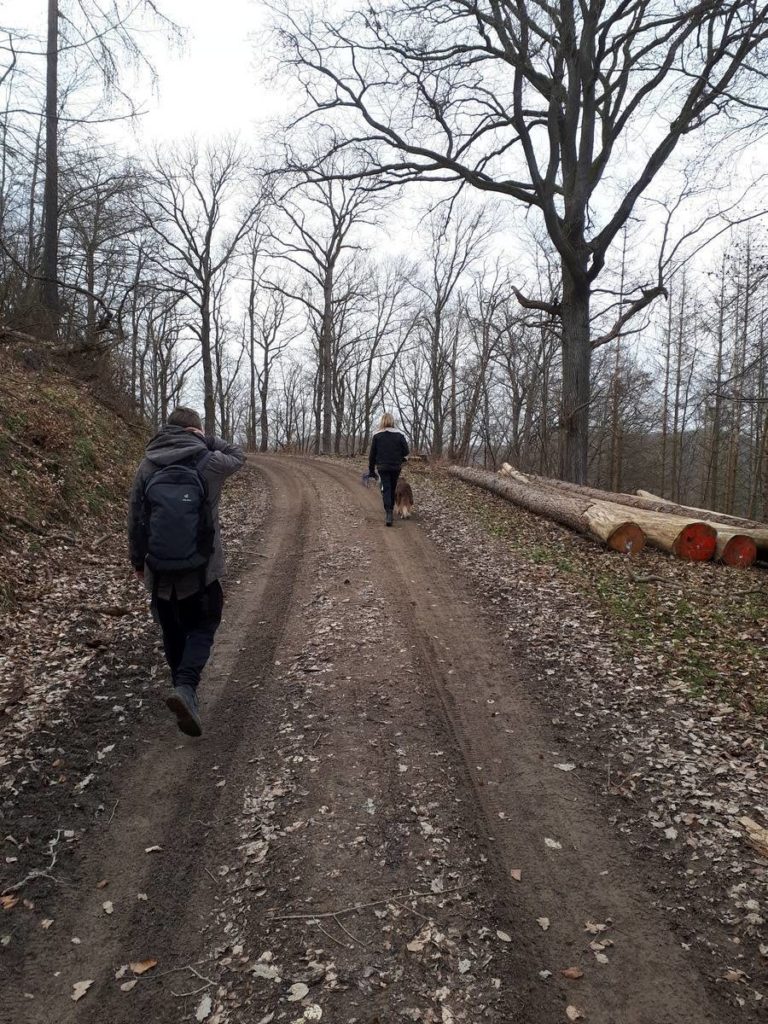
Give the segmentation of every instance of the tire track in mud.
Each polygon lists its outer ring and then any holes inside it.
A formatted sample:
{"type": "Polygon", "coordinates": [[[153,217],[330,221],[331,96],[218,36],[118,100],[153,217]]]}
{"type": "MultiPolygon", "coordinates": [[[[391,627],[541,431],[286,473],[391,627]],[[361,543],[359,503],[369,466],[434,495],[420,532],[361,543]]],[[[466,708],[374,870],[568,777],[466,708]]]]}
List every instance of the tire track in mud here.
{"type": "Polygon", "coordinates": [[[494,637],[468,590],[443,565],[441,554],[415,522],[397,523],[394,529],[384,529],[379,494],[365,494],[358,485],[354,473],[318,459],[308,464],[346,489],[368,508],[381,542],[376,546],[379,575],[417,649],[420,672],[430,681],[436,704],[461,760],[467,788],[475,797],[479,832],[487,847],[497,915],[514,940],[515,968],[522,978],[536,976],[539,965],[553,972],[548,985],[557,987],[564,1001],[582,1008],[587,1020],[608,1024],[697,1024],[742,1019],[716,997],[659,914],[649,907],[643,870],[603,818],[590,790],[578,781],[578,771],[562,772],[555,765],[569,762],[546,718],[507,657],[503,644],[494,637]],[[585,971],[577,986],[563,981],[559,972],[574,965],[585,971]],[[540,917],[549,921],[544,942],[536,934],[540,917]],[[596,935],[584,930],[587,922],[609,926],[596,935]],[[523,883],[509,881],[512,869],[523,869],[523,883]],[[531,956],[538,957],[537,971],[532,971],[531,956]],[[589,947],[608,939],[606,948],[589,947]]]}

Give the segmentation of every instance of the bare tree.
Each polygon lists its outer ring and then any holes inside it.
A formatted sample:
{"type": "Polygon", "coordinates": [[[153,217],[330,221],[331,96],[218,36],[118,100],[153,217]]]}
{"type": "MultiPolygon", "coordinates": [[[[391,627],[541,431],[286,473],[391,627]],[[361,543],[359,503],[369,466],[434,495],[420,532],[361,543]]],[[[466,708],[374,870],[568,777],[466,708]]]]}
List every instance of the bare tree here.
{"type": "MultiPolygon", "coordinates": [[[[175,26],[161,14],[155,0],[48,0],[47,10],[45,124],[45,180],[43,206],[43,245],[41,287],[41,302],[47,318],[46,328],[51,337],[57,337],[60,316],[58,250],[59,240],[59,128],[62,117],[62,93],[59,80],[60,52],[76,56],[99,72],[106,96],[118,91],[127,105],[128,117],[136,111],[128,93],[119,90],[120,70],[125,61],[144,64],[154,77],[154,71],[136,40],[136,30],[146,31],[148,18],[164,28],[177,31],[175,26]]],[[[70,119],[85,123],[93,123],[94,118],[87,116],[70,119]]]]}
{"type": "Polygon", "coordinates": [[[193,305],[196,315],[193,329],[199,341],[202,362],[205,429],[212,432],[216,422],[216,389],[214,377],[213,312],[215,289],[260,214],[260,196],[250,198],[245,186],[248,175],[244,154],[235,139],[229,138],[201,149],[193,139],[171,152],[157,151],[153,156],[151,190],[143,204],[146,221],[163,242],[162,259],[165,270],[173,275],[175,288],[193,305]]]}
{"type": "Polygon", "coordinates": [[[753,125],[764,117],[764,76],[761,70],[768,37],[768,4],[745,0],[717,3],[664,4],[561,0],[403,0],[383,7],[363,6],[338,20],[284,6],[280,24],[287,60],[305,82],[311,111],[335,126],[335,149],[347,144],[366,149],[372,165],[369,174],[383,184],[419,180],[452,181],[508,197],[539,213],[560,259],[561,293],[551,304],[518,296],[523,304],[560,318],[562,327],[564,473],[570,480],[584,481],[587,468],[591,351],[613,339],[635,314],[664,292],[663,280],[651,280],[625,305],[615,323],[596,337],[591,332],[593,286],[603,271],[611,246],[638,202],[685,137],[705,129],[713,141],[717,121],[725,122],[724,136],[739,124],[753,125]]]}
{"type": "Polygon", "coordinates": [[[354,182],[346,182],[343,168],[349,165],[338,161],[326,164],[324,178],[317,180],[303,173],[276,203],[282,219],[271,231],[271,254],[297,271],[305,286],[296,289],[284,288],[285,296],[302,302],[313,319],[318,349],[318,364],[316,402],[316,451],[331,452],[333,441],[334,326],[337,306],[349,268],[350,260],[362,247],[355,235],[362,225],[369,224],[380,203],[369,191],[354,182]]]}
{"type": "Polygon", "coordinates": [[[427,255],[428,270],[417,286],[423,297],[422,319],[426,330],[431,387],[432,453],[437,459],[443,456],[445,423],[449,410],[445,395],[449,375],[455,392],[456,342],[456,317],[449,323],[452,303],[461,280],[481,257],[492,229],[488,212],[481,209],[473,209],[462,203],[441,205],[428,218],[429,244],[427,255]]]}

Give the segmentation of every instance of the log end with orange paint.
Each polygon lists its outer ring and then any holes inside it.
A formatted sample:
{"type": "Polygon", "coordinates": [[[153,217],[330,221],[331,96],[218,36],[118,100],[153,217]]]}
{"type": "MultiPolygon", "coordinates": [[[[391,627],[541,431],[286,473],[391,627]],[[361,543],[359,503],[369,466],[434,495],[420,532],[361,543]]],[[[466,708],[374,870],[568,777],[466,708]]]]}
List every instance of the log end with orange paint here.
{"type": "Polygon", "coordinates": [[[679,558],[694,561],[708,561],[714,557],[717,546],[717,532],[713,527],[703,522],[691,522],[686,525],[674,541],[673,548],[674,552],[679,558]]]}
{"type": "Polygon", "coordinates": [[[723,549],[720,556],[722,562],[730,566],[745,568],[752,566],[757,558],[757,547],[753,539],[744,535],[738,534],[731,537],[723,549]]]}

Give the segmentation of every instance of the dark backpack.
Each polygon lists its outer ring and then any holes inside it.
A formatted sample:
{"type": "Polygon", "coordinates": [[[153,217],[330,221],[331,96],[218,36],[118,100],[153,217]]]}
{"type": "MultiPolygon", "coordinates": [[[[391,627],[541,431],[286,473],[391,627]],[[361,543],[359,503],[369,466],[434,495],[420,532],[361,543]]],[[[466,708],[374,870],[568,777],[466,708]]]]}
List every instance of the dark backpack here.
{"type": "Polygon", "coordinates": [[[146,553],[146,563],[153,572],[173,573],[205,569],[214,549],[214,526],[207,485],[200,472],[212,453],[206,451],[193,459],[161,467],[147,481],[144,491],[144,545],[146,553]]]}

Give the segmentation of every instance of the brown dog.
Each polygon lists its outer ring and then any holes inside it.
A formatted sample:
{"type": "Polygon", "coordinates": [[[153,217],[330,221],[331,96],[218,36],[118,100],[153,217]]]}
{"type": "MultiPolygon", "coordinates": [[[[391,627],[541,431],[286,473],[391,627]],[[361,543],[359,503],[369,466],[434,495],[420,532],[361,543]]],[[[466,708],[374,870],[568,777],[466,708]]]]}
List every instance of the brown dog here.
{"type": "Polygon", "coordinates": [[[410,518],[413,507],[413,494],[410,484],[405,480],[400,477],[396,486],[394,511],[397,516],[402,519],[410,518]]]}

